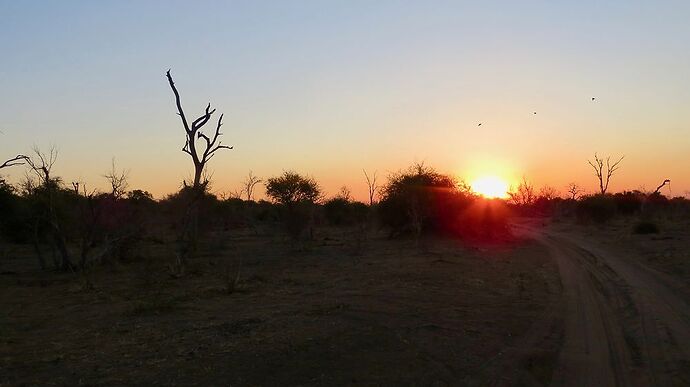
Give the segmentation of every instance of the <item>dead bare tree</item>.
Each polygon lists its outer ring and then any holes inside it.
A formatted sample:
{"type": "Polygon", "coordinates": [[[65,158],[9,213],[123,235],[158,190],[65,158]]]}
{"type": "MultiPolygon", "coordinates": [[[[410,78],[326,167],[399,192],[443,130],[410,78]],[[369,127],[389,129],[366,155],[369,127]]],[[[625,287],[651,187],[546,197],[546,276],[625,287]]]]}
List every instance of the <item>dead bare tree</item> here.
{"type": "Polygon", "coordinates": [[[366,171],[367,170],[363,170],[367,182],[369,198],[369,203],[371,207],[374,203],[375,197],[377,193],[379,188],[377,184],[377,171],[374,171],[374,172],[371,178],[369,176],[366,171]]]}
{"type": "Polygon", "coordinates": [[[546,186],[541,187],[539,191],[538,197],[545,200],[549,201],[559,197],[559,192],[553,187],[548,185],[544,185],[546,186]]]}
{"type": "Polygon", "coordinates": [[[206,165],[220,149],[234,149],[230,146],[222,145],[220,140],[223,115],[219,116],[214,132],[210,136],[203,133],[202,129],[209,121],[217,109],[211,109],[210,102],[206,107],[204,113],[190,124],[183,110],[179,92],[175,86],[170,70],[167,70],[166,76],[175,97],[176,107],[185,131],[185,144],[181,150],[190,156],[194,166],[194,176],[191,186],[184,181],[184,186],[192,189],[188,198],[187,208],[184,212],[181,233],[179,239],[180,245],[173,275],[181,275],[184,270],[185,263],[188,255],[196,249],[198,229],[199,202],[208,188],[209,180],[206,176],[206,165]]]}
{"type": "Polygon", "coordinates": [[[125,194],[129,185],[128,180],[129,174],[129,170],[123,170],[118,172],[116,167],[115,158],[113,158],[112,161],[111,170],[102,176],[107,179],[111,187],[111,194],[113,198],[118,199],[122,198],[125,194]]]}
{"type": "Polygon", "coordinates": [[[530,182],[523,176],[521,183],[514,190],[512,187],[508,193],[509,199],[513,204],[520,206],[526,206],[530,205],[534,203],[537,197],[533,184],[530,182]]]}
{"type": "Polygon", "coordinates": [[[243,182],[243,186],[242,190],[244,194],[246,194],[247,201],[252,201],[253,196],[256,185],[262,182],[262,179],[254,175],[252,171],[249,171],[249,174],[243,182]]]}
{"type": "Polygon", "coordinates": [[[194,179],[192,185],[193,189],[199,189],[203,187],[202,175],[207,164],[219,149],[233,149],[232,146],[223,145],[219,139],[222,134],[220,131],[222,124],[223,114],[219,115],[214,134],[211,136],[204,134],[201,130],[217,109],[211,109],[211,103],[208,104],[203,115],[193,121],[190,126],[183,110],[179,93],[174,83],[170,70],[165,73],[169,84],[175,96],[176,107],[184,128],[186,136],[185,141],[182,151],[188,154],[192,160],[194,165],[194,179]],[[203,149],[199,149],[197,145],[197,140],[203,140],[203,149]]]}
{"type": "Polygon", "coordinates": [[[661,189],[666,185],[669,184],[670,186],[671,180],[669,179],[665,179],[655,190],[652,194],[652,195],[659,194],[661,189]]]}
{"type": "Polygon", "coordinates": [[[567,189],[567,194],[568,192],[570,200],[575,200],[584,192],[582,188],[576,183],[573,182],[568,184],[567,189]]]}
{"type": "Polygon", "coordinates": [[[0,169],[7,168],[7,167],[23,165],[25,164],[28,158],[27,156],[19,154],[19,155],[7,160],[1,164],[0,165],[0,169]]]}
{"type": "MultiPolygon", "coordinates": [[[[30,169],[38,179],[41,191],[44,210],[46,214],[46,218],[53,241],[54,246],[59,252],[61,259],[58,267],[63,270],[70,270],[74,269],[66,243],[63,231],[62,231],[55,207],[55,198],[57,189],[59,188],[60,180],[51,176],[52,169],[58,157],[58,152],[56,147],[52,146],[48,153],[44,153],[37,147],[33,147],[34,157],[27,157],[25,162],[29,165],[30,169]]],[[[43,265],[43,260],[39,253],[39,259],[43,265]]]]}
{"type": "Polygon", "coordinates": [[[71,183],[76,197],[80,199],[79,203],[80,223],[79,232],[81,239],[79,254],[79,266],[81,270],[86,270],[88,261],[89,254],[96,244],[95,240],[98,233],[98,229],[97,225],[102,213],[102,207],[98,204],[96,198],[98,191],[94,189],[89,191],[85,183],[77,181],[71,183]]]}
{"type": "Polygon", "coordinates": [[[32,149],[34,153],[34,158],[27,157],[26,161],[32,171],[39,180],[40,184],[45,185],[49,184],[52,180],[51,173],[53,167],[58,157],[58,151],[55,146],[51,146],[49,153],[43,153],[36,145],[32,149]]]}
{"type": "Polygon", "coordinates": [[[604,195],[607,191],[609,186],[610,180],[613,175],[620,167],[621,162],[625,156],[621,156],[618,160],[612,163],[610,155],[605,160],[601,158],[595,153],[594,161],[588,160],[589,165],[593,168],[597,177],[599,181],[600,194],[604,195]]]}
{"type": "Polygon", "coordinates": [[[237,199],[241,200],[244,195],[244,190],[242,189],[238,189],[236,190],[228,191],[219,193],[219,197],[224,201],[237,199]]]}
{"type": "Polygon", "coordinates": [[[339,190],[338,194],[335,197],[339,199],[343,200],[347,202],[351,202],[352,201],[351,190],[346,186],[342,186],[339,190]]]}

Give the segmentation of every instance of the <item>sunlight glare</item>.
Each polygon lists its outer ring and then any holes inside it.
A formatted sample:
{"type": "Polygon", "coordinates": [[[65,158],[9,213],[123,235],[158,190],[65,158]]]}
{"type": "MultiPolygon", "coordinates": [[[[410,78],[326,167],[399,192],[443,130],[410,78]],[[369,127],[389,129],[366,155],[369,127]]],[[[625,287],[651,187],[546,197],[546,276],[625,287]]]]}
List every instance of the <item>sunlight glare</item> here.
{"type": "Polygon", "coordinates": [[[475,180],[471,183],[471,187],[474,192],[486,198],[506,198],[509,187],[507,182],[500,178],[495,176],[484,176],[475,180]]]}

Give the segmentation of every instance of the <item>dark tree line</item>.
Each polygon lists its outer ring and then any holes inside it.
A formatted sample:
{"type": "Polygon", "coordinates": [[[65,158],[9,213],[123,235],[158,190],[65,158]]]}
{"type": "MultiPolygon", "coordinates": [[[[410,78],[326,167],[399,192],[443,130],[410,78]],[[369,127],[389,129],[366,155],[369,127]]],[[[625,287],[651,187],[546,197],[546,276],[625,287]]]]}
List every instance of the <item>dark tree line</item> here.
{"type": "Polygon", "coordinates": [[[361,237],[375,227],[388,229],[391,236],[413,235],[417,240],[428,233],[473,238],[500,238],[508,234],[508,221],[512,215],[543,215],[566,214],[585,221],[605,222],[617,215],[639,215],[648,217],[654,210],[669,205],[689,207],[683,198],[667,199],[660,190],[671,182],[668,178],[651,193],[632,191],[610,194],[609,185],[623,158],[617,159],[595,157],[589,164],[593,168],[599,184],[599,193],[587,196],[575,182],[568,185],[566,199],[560,198],[556,190],[546,186],[538,190],[525,178],[510,193],[509,201],[484,199],[471,192],[466,184],[423,164],[414,164],[409,168],[390,175],[385,183],[380,185],[375,172],[371,175],[364,171],[369,203],[354,202],[346,186],[334,197],[326,198],[316,179],[291,171],[263,180],[250,172],[236,197],[220,199],[209,192],[208,163],[220,151],[234,149],[221,143],[222,113],[209,133],[203,130],[216,112],[209,103],[198,118],[189,121],[183,109],[180,94],[168,69],[166,75],[185,134],[185,142],[182,150],[192,160],[193,176],[191,182],[183,181],[181,190],[157,201],[146,191],[128,188],[128,170],[117,170],[114,159],[111,169],[103,175],[109,185],[106,193],[88,189],[86,182],[73,181],[67,184],[53,171],[59,156],[55,146],[45,153],[36,147],[30,157],[20,154],[1,163],[0,169],[25,166],[27,172],[26,179],[15,187],[0,177],[0,237],[11,242],[32,245],[41,269],[48,269],[50,257],[55,269],[66,271],[83,270],[92,264],[116,260],[124,261],[137,258],[138,246],[143,243],[177,244],[177,275],[182,275],[187,260],[194,255],[200,238],[210,231],[227,231],[233,228],[280,225],[294,239],[313,239],[316,228],[323,226],[355,227],[361,237]],[[254,201],[256,187],[262,182],[269,200],[254,201]]]}

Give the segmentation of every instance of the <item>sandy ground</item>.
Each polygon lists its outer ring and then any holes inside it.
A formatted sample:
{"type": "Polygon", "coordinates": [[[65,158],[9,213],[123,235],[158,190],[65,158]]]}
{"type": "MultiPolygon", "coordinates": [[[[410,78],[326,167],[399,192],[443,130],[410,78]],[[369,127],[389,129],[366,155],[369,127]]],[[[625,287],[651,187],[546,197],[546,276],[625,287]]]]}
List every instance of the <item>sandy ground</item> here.
{"type": "Polygon", "coordinates": [[[613,386],[690,386],[690,303],[686,254],[690,233],[683,225],[665,227],[660,235],[632,235],[628,223],[599,227],[528,220],[515,224],[516,241],[498,247],[468,246],[446,239],[429,239],[419,246],[412,241],[371,237],[359,253],[354,235],[343,230],[331,230],[309,245],[294,245],[283,239],[237,232],[207,241],[206,251],[193,261],[186,276],[175,279],[168,274],[169,250],[149,247],[143,261],[101,267],[87,277],[27,270],[34,263],[26,252],[6,250],[0,274],[0,385],[322,385],[613,386]],[[241,258],[243,265],[239,289],[228,295],[223,277],[227,267],[235,267],[241,258]]]}
{"type": "Polygon", "coordinates": [[[603,246],[642,264],[658,271],[669,275],[675,286],[681,288],[686,297],[690,294],[690,218],[680,216],[669,219],[665,218],[653,220],[660,228],[660,233],[643,235],[631,232],[638,221],[637,217],[620,218],[604,226],[591,226],[568,223],[562,224],[552,224],[551,228],[562,233],[575,233],[590,240],[595,241],[603,246]]]}
{"type": "MultiPolygon", "coordinates": [[[[187,275],[176,279],[167,274],[171,253],[156,246],[145,250],[146,260],[123,264],[102,266],[88,276],[34,272],[30,253],[17,247],[4,252],[0,280],[0,385],[269,385],[489,385],[495,382],[494,368],[501,365],[507,348],[521,347],[525,336],[541,325],[560,293],[557,268],[544,245],[527,240],[495,248],[467,247],[448,239],[426,240],[420,248],[411,240],[388,240],[382,235],[371,238],[359,255],[353,235],[334,229],[308,246],[296,246],[281,238],[235,232],[209,240],[203,254],[191,262],[187,275]],[[225,267],[236,265],[241,257],[243,264],[239,290],[227,295],[224,279],[225,267]]],[[[528,348],[518,378],[548,385],[556,349],[528,348]]]]}
{"type": "MultiPolygon", "coordinates": [[[[596,237],[578,227],[561,225],[553,227],[536,226],[532,223],[516,227],[518,231],[534,238],[547,248],[558,264],[563,288],[560,317],[563,322],[562,342],[551,385],[565,386],[690,386],[690,300],[683,288],[682,273],[672,276],[647,265],[644,252],[631,250],[631,243],[615,243],[610,234],[600,230],[596,237]]],[[[538,347],[548,345],[559,337],[552,335],[527,344],[538,347]]]]}

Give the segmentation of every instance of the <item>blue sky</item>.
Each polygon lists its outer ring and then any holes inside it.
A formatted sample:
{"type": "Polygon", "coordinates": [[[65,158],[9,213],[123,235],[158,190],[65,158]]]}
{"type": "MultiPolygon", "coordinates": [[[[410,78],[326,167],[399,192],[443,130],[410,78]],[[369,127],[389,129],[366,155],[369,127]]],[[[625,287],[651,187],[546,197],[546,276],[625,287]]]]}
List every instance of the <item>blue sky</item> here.
{"type": "MultiPolygon", "coordinates": [[[[536,182],[560,188],[571,180],[593,188],[594,182],[585,160],[595,151],[627,156],[613,189],[651,187],[670,176],[676,195],[690,188],[688,165],[690,117],[690,2],[615,1],[601,2],[529,1],[446,2],[360,1],[221,2],[87,1],[64,2],[0,1],[0,131],[0,157],[55,143],[62,152],[55,171],[68,181],[80,179],[100,187],[112,157],[131,172],[131,184],[161,194],[173,191],[192,169],[181,150],[183,135],[164,74],[171,67],[188,115],[198,115],[208,101],[225,114],[224,139],[236,149],[218,156],[212,162],[216,191],[234,190],[250,169],[264,178],[290,168],[316,177],[330,194],[346,184],[360,197],[365,189],[360,169],[378,170],[381,175],[420,160],[470,180],[484,174],[496,174],[513,182],[524,174],[536,182]]],[[[22,171],[12,170],[15,181],[22,171]]]]}

